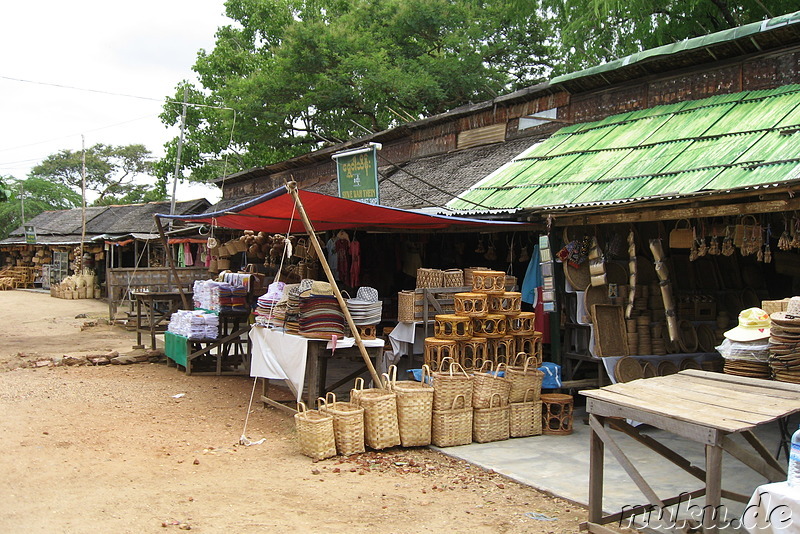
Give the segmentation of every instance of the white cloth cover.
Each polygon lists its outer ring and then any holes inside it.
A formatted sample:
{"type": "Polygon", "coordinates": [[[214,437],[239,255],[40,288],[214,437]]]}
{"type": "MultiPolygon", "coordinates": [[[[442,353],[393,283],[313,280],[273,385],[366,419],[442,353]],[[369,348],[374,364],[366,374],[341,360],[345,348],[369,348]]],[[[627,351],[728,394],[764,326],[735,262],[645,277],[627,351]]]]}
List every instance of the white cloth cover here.
{"type": "Polygon", "coordinates": [[[281,331],[259,327],[252,327],[249,336],[252,342],[252,355],[250,375],[257,378],[284,379],[299,403],[302,397],[306,366],[308,339],[301,336],[295,336],[281,331]]]}
{"type": "Polygon", "coordinates": [[[790,487],[787,482],[779,482],[762,485],[756,488],[741,518],[742,526],[746,531],[752,534],[790,534],[800,531],[800,487],[790,487]]]}

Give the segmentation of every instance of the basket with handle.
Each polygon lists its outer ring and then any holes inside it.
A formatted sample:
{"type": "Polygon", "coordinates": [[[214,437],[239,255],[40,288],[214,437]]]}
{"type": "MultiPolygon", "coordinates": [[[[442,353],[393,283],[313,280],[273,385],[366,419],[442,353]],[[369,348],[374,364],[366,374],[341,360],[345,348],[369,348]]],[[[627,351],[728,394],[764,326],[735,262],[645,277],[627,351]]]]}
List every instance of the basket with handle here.
{"type": "Polygon", "coordinates": [[[430,384],[430,368],[426,365],[422,365],[422,381],[397,381],[397,367],[393,365],[389,367],[389,373],[385,375],[390,389],[397,394],[397,414],[401,443],[403,447],[424,446],[431,444],[431,423],[433,400],[433,388],[430,384]]]}
{"type": "Polygon", "coordinates": [[[351,392],[351,400],[364,410],[364,423],[365,445],[373,449],[382,449],[400,445],[400,438],[397,414],[396,394],[386,388],[372,388],[364,389],[362,377],[358,377],[354,388],[351,392]]]}
{"type": "Polygon", "coordinates": [[[488,408],[475,408],[473,416],[473,441],[480,443],[484,443],[509,439],[510,433],[510,406],[501,404],[501,395],[497,393],[492,395],[488,408]]]}
{"type": "Polygon", "coordinates": [[[330,414],[321,413],[317,410],[308,410],[305,404],[301,402],[298,405],[298,412],[294,416],[300,449],[301,453],[316,460],[328,458],[336,455],[333,418],[330,414]]]}
{"type": "Polygon", "coordinates": [[[464,272],[460,269],[447,269],[443,271],[443,287],[464,287],[464,272]]]}
{"type": "Polygon", "coordinates": [[[337,453],[344,456],[365,452],[364,429],[364,409],[352,402],[337,401],[334,393],[329,391],[324,398],[318,398],[319,412],[329,414],[333,417],[334,434],[337,453]]]}
{"type": "Polygon", "coordinates": [[[470,407],[472,406],[473,386],[473,377],[466,372],[464,368],[447,357],[442,360],[440,371],[432,373],[433,387],[434,391],[433,400],[433,410],[445,410],[452,409],[453,401],[459,396],[463,396],[470,407]],[[444,370],[449,361],[449,366],[447,371],[444,370]]]}
{"type": "Polygon", "coordinates": [[[473,424],[473,409],[463,393],[456,396],[447,408],[442,410],[432,410],[432,429],[431,436],[433,445],[440,447],[447,447],[468,444],[472,442],[473,424]]]}
{"type": "Polygon", "coordinates": [[[414,322],[415,318],[415,292],[411,290],[405,290],[398,292],[398,322],[414,322]]]}
{"type": "Polygon", "coordinates": [[[526,391],[522,402],[513,402],[509,405],[510,409],[509,418],[510,437],[524,437],[538,435],[542,434],[542,404],[537,393],[535,401],[533,398],[534,388],[526,391]]]}
{"type": "Polygon", "coordinates": [[[424,268],[417,268],[416,288],[434,288],[443,287],[443,278],[444,274],[442,270],[438,269],[424,268]]]}
{"type": "Polygon", "coordinates": [[[669,248],[690,248],[694,240],[694,232],[688,219],[682,219],[677,221],[674,228],[670,231],[669,238],[669,248]],[[685,222],[686,226],[681,228],[681,222],[685,222]]]}
{"type": "Polygon", "coordinates": [[[516,403],[523,402],[529,390],[534,392],[531,401],[538,401],[541,389],[544,373],[536,367],[537,361],[537,356],[529,356],[524,352],[519,352],[512,360],[506,371],[506,377],[511,383],[509,394],[509,403],[516,403]],[[524,364],[521,366],[517,365],[520,358],[524,358],[524,364]]]}
{"type": "Polygon", "coordinates": [[[483,364],[479,370],[474,374],[472,404],[474,408],[478,409],[489,408],[492,400],[496,394],[499,396],[500,406],[506,406],[508,402],[511,385],[511,381],[507,378],[498,375],[506,365],[500,362],[495,369],[492,362],[487,360],[483,364]],[[488,363],[488,373],[483,370],[487,368],[488,363]]]}

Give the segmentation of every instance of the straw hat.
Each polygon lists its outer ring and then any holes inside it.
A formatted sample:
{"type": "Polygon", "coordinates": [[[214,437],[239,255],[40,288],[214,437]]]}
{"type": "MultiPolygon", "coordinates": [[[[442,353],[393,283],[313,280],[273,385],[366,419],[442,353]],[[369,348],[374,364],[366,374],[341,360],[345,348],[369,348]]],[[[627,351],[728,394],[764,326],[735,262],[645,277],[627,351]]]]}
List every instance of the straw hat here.
{"type": "MultiPolygon", "coordinates": [[[[313,281],[310,288],[306,290],[301,292],[300,297],[316,296],[329,296],[333,295],[333,290],[331,284],[327,282],[319,281],[313,281]]],[[[301,282],[301,290],[302,288],[302,281],[301,282]]]]}
{"type": "Polygon", "coordinates": [[[732,341],[741,342],[753,341],[770,337],[770,317],[763,309],[753,307],[742,311],[738,317],[738,326],[724,333],[724,336],[732,341]]]}
{"type": "Polygon", "coordinates": [[[794,296],[789,301],[787,305],[787,310],[784,312],[775,312],[770,315],[770,319],[777,325],[785,327],[800,327],[800,296],[794,296]]]}

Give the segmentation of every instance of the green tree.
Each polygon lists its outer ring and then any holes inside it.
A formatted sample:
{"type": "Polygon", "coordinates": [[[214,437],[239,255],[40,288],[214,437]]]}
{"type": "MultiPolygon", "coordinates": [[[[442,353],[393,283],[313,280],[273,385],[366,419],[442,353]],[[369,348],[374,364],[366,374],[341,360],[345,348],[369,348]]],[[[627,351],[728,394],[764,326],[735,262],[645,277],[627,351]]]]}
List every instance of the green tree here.
{"type": "Polygon", "coordinates": [[[523,0],[514,0],[515,11],[525,13],[535,10],[548,15],[555,25],[555,37],[563,61],[555,67],[554,74],[571,72],[603,63],[641,51],[796,11],[798,7],[797,0],[547,0],[540,0],[539,5],[523,0]]]}
{"type": "MultiPolygon", "coordinates": [[[[142,145],[115,146],[102,144],[97,144],[85,150],[86,182],[86,190],[97,195],[94,205],[125,204],[166,199],[166,181],[150,179],[153,169],[150,152],[142,145]]],[[[74,190],[81,191],[83,167],[83,155],[81,151],[64,150],[49,156],[31,170],[30,177],[39,178],[66,185],[74,190]]]]}
{"type": "MultiPolygon", "coordinates": [[[[200,50],[194,67],[202,87],[190,86],[186,119],[186,138],[180,167],[191,171],[192,179],[205,180],[242,169],[274,163],[338,141],[357,137],[478,101],[542,80],[552,67],[547,22],[535,12],[511,12],[508,0],[227,0],[225,13],[236,23],[219,28],[213,51],[200,50]]],[[[190,83],[183,82],[161,116],[166,125],[177,125],[180,120],[184,88],[190,83]]],[[[175,167],[176,141],[167,146],[167,156],[156,165],[158,177],[167,178],[175,167]]]]}
{"type": "Polygon", "coordinates": [[[58,210],[75,208],[81,206],[81,195],[64,184],[37,177],[30,177],[24,180],[16,180],[9,177],[4,182],[9,191],[9,196],[7,202],[0,202],[0,238],[5,238],[14,230],[23,224],[22,218],[23,202],[26,222],[46,210],[58,210]]]}

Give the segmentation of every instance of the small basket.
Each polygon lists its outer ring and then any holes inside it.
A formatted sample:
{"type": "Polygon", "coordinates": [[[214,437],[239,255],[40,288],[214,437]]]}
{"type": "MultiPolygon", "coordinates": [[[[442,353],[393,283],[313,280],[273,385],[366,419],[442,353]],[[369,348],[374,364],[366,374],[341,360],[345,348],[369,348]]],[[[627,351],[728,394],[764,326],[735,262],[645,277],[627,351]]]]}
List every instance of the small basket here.
{"type": "Polygon", "coordinates": [[[314,410],[307,410],[306,405],[300,401],[298,405],[298,413],[294,415],[299,444],[301,453],[316,460],[320,460],[336,456],[333,416],[314,410]]]}
{"type": "Polygon", "coordinates": [[[226,242],[224,246],[233,254],[247,251],[247,246],[245,242],[238,239],[235,239],[230,241],[226,242]]]}
{"type": "Polygon", "coordinates": [[[443,287],[464,287],[464,272],[460,269],[448,269],[443,272],[443,287]]]}
{"type": "Polygon", "coordinates": [[[431,444],[431,425],[433,398],[433,388],[430,384],[430,370],[426,365],[422,366],[422,382],[410,381],[397,381],[397,367],[393,365],[389,367],[388,381],[389,387],[397,396],[397,416],[401,443],[402,447],[425,446],[431,444]]]}
{"type": "Polygon", "coordinates": [[[682,219],[677,221],[674,228],[670,231],[669,238],[669,248],[691,248],[695,238],[693,229],[691,227],[691,222],[687,219],[682,219]],[[679,226],[685,221],[686,225],[685,228],[679,226]]]}
{"type": "Polygon", "coordinates": [[[478,408],[474,410],[473,421],[473,441],[480,443],[484,443],[509,439],[510,433],[510,406],[501,404],[501,396],[495,393],[490,400],[490,405],[486,408],[478,408]]]}
{"type": "Polygon", "coordinates": [[[397,412],[396,394],[388,389],[380,388],[363,389],[363,380],[359,376],[356,380],[356,385],[351,392],[351,400],[355,399],[356,404],[364,409],[365,445],[373,449],[382,449],[400,445],[400,439],[397,412]]]}
{"type": "MultiPolygon", "coordinates": [[[[433,386],[434,390],[433,405],[433,410],[447,410],[452,409],[453,403],[456,398],[460,396],[464,397],[469,407],[472,408],[473,384],[473,377],[465,372],[461,366],[451,360],[448,371],[432,372],[433,386]]],[[[442,369],[446,367],[446,359],[442,361],[442,369]]]]}
{"type": "Polygon", "coordinates": [[[497,396],[499,397],[499,405],[504,406],[508,405],[511,382],[508,378],[498,376],[505,364],[498,364],[496,368],[487,360],[474,375],[473,386],[472,407],[478,409],[489,408],[493,399],[497,396]],[[483,371],[488,362],[488,372],[483,371]]]}
{"type": "Polygon", "coordinates": [[[414,316],[415,312],[414,308],[415,298],[415,292],[410,290],[405,290],[398,292],[398,322],[414,322],[415,318],[414,316]]]}
{"type": "Polygon", "coordinates": [[[422,268],[417,268],[416,288],[434,288],[443,287],[443,278],[444,274],[442,270],[438,269],[422,268]]]}
{"type": "Polygon", "coordinates": [[[325,398],[318,398],[319,412],[329,414],[333,417],[333,423],[335,443],[338,454],[345,456],[365,452],[364,431],[364,409],[351,402],[337,402],[334,392],[328,392],[325,398]]]}
{"type": "Polygon", "coordinates": [[[524,437],[538,435],[542,435],[542,404],[540,400],[529,400],[529,394],[535,390],[531,389],[525,395],[523,402],[512,402],[510,405],[510,437],[524,437]]]}
{"type": "Polygon", "coordinates": [[[544,373],[536,367],[537,359],[535,356],[528,356],[525,352],[520,352],[514,358],[511,365],[507,368],[505,376],[511,383],[509,394],[509,403],[515,403],[524,402],[527,395],[531,390],[533,392],[532,402],[538,402],[542,384],[544,373]],[[520,357],[524,358],[524,366],[518,366],[516,364],[520,357]]]}
{"type": "Polygon", "coordinates": [[[473,426],[473,409],[464,395],[457,395],[452,401],[450,406],[446,409],[432,411],[432,444],[439,447],[447,447],[468,444],[472,442],[473,426]]]}

